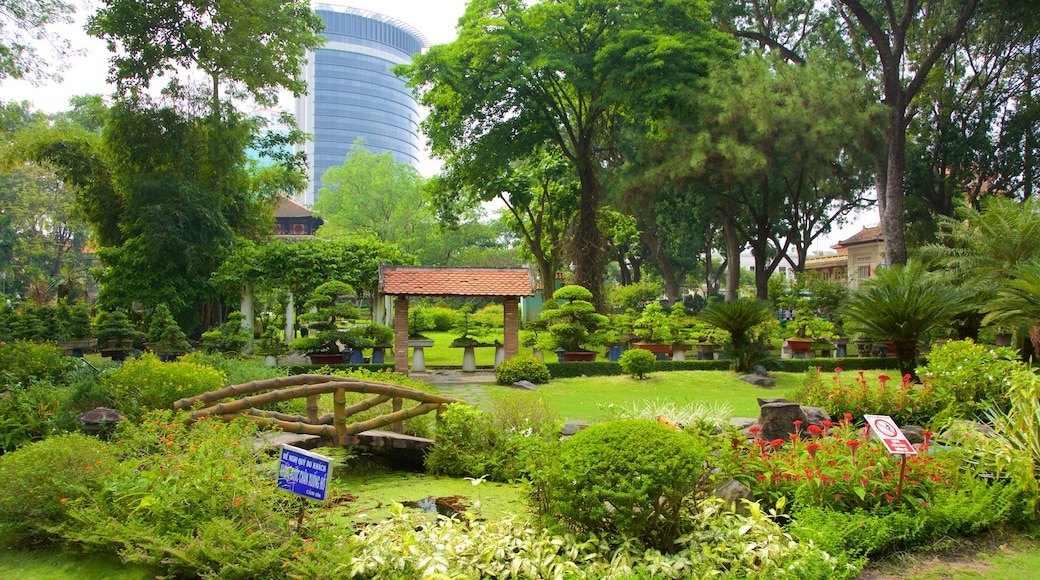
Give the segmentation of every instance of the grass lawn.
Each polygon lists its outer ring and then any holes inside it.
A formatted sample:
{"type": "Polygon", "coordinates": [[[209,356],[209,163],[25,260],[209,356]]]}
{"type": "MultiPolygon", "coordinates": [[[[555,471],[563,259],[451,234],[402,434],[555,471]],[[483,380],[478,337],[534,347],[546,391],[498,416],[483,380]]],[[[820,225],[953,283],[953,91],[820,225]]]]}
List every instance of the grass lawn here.
{"type": "Polygon", "coordinates": [[[144,566],[122,564],[115,555],[99,554],[80,554],[50,550],[21,551],[17,550],[0,550],[0,578],[35,580],[147,580],[156,578],[161,572],[144,566]]]}
{"type": "Polygon", "coordinates": [[[670,372],[658,372],[643,380],[636,380],[626,376],[586,377],[558,379],[532,393],[540,395],[565,419],[595,420],[605,418],[614,412],[607,405],[622,406],[660,400],[678,404],[693,403],[729,406],[729,416],[758,417],[757,397],[781,397],[802,383],[802,373],[773,373],[778,385],[771,389],[756,387],[739,380],[734,373],[714,371],[675,371],[670,372]]]}

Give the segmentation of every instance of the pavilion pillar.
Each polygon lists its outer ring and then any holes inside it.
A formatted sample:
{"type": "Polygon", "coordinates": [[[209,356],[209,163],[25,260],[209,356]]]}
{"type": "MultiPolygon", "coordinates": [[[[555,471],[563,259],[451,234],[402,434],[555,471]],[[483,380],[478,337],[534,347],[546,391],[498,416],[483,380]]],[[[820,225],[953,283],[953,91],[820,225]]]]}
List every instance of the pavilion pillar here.
{"type": "Polygon", "coordinates": [[[409,369],[408,356],[408,321],[409,299],[407,296],[397,296],[394,302],[394,316],[393,320],[394,338],[394,368],[395,372],[407,374],[409,369]]]}
{"type": "Polygon", "coordinates": [[[505,298],[503,306],[504,314],[504,359],[507,360],[519,354],[519,298],[514,296],[505,298]]]}

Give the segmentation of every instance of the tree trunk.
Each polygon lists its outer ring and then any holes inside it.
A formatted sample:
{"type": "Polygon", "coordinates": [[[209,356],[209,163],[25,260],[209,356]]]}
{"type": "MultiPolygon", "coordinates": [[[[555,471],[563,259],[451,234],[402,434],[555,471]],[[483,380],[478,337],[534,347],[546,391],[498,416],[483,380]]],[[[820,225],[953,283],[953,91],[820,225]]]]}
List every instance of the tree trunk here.
{"type": "Polygon", "coordinates": [[[740,281],[740,262],[739,258],[741,247],[737,233],[737,229],[735,221],[732,216],[722,212],[722,227],[726,250],[728,266],[727,270],[725,299],[727,302],[737,300],[740,281]]]}
{"type": "Polygon", "coordinates": [[[906,139],[905,126],[905,113],[906,105],[903,101],[902,91],[897,95],[887,95],[890,108],[889,113],[889,125],[886,138],[888,149],[886,169],[886,183],[884,195],[884,202],[881,212],[881,222],[886,254],[885,265],[906,265],[907,259],[904,231],[903,207],[906,139]]]}
{"type": "MultiPolygon", "coordinates": [[[[581,190],[580,195],[578,217],[571,246],[571,253],[575,263],[574,282],[588,289],[593,295],[592,301],[598,312],[605,312],[605,303],[602,286],[602,277],[605,259],[603,236],[597,224],[597,219],[603,195],[602,186],[591,162],[580,163],[577,169],[581,190]]],[[[579,155],[577,159],[591,159],[592,155],[583,157],[579,155]]]]}
{"type": "Polygon", "coordinates": [[[673,267],[670,261],[664,251],[661,243],[656,236],[656,228],[652,227],[643,230],[641,236],[644,242],[657,262],[661,273],[667,299],[671,302],[673,298],[680,295],[680,285],[673,267]]]}

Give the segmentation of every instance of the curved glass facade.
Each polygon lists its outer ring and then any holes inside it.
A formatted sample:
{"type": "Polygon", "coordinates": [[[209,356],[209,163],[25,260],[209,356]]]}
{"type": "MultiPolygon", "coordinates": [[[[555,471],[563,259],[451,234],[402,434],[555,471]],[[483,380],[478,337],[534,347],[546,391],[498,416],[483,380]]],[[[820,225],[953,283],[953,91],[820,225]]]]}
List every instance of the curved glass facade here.
{"type": "Polygon", "coordinates": [[[314,136],[305,148],[310,165],[311,186],[302,200],[308,206],[313,204],[322,185],[321,178],[330,167],[341,165],[355,140],[365,138],[366,148],[375,153],[391,152],[397,161],[417,166],[421,155],[421,144],[418,132],[420,109],[402,80],[390,71],[395,65],[407,63],[428,44],[420,32],[408,25],[385,16],[365,11],[317,4],[313,11],[327,23],[323,35],[328,39],[324,46],[309,56],[306,72],[309,94],[296,101],[296,117],[302,129],[314,136]]]}

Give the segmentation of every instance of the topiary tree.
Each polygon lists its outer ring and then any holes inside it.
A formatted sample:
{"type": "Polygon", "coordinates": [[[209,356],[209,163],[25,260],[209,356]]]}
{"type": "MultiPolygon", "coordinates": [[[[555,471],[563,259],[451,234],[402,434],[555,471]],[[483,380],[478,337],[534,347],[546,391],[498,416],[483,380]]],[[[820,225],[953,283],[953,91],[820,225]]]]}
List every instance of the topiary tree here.
{"type": "Polygon", "coordinates": [[[563,443],[559,453],[558,469],[548,471],[545,481],[535,481],[535,485],[548,495],[547,517],[582,531],[617,539],[634,538],[663,552],[675,552],[675,540],[684,533],[684,504],[710,485],[709,446],[706,439],[694,436],[653,421],[639,420],[619,420],[593,425],[563,443]]]}
{"type": "Polygon", "coordinates": [[[359,317],[359,311],[354,305],[348,302],[341,303],[337,301],[340,296],[355,294],[353,288],[344,282],[334,280],[322,284],[313,291],[304,306],[308,313],[300,316],[301,320],[306,321],[313,334],[293,341],[290,346],[294,350],[306,353],[336,353],[340,351],[340,343],[346,348],[364,348],[373,346],[372,340],[364,337],[358,328],[343,329],[339,327],[340,322],[359,317]]]}
{"type": "Polygon", "coordinates": [[[171,312],[165,303],[161,303],[154,308],[145,341],[146,340],[156,352],[169,352],[184,353],[191,349],[191,345],[188,341],[186,336],[177,323],[171,312]]]}
{"type": "Polygon", "coordinates": [[[622,353],[619,360],[619,363],[624,373],[636,379],[642,379],[652,372],[656,369],[657,358],[655,354],[650,351],[642,349],[629,349],[622,353]]]}
{"type": "Polygon", "coordinates": [[[543,309],[539,317],[548,323],[548,330],[554,340],[555,346],[569,352],[583,351],[583,345],[595,346],[603,344],[604,336],[596,331],[599,327],[607,324],[610,320],[605,316],[597,313],[592,302],[592,293],[584,287],[576,285],[567,285],[554,292],[553,299],[566,301],[555,309],[543,309]]]}
{"type": "Polygon", "coordinates": [[[547,383],[551,378],[550,372],[543,361],[532,356],[515,356],[502,362],[495,370],[496,382],[501,385],[511,385],[519,381],[528,381],[535,384],[547,383]]]}
{"type": "Polygon", "coordinates": [[[226,322],[201,334],[201,341],[209,352],[232,353],[240,353],[245,346],[249,344],[252,338],[250,334],[242,325],[244,318],[243,312],[235,311],[229,314],[226,322]]]}
{"type": "Polygon", "coordinates": [[[130,321],[125,311],[118,308],[111,311],[101,311],[94,321],[95,335],[100,343],[121,344],[136,342],[142,340],[143,335],[130,321]]]}

